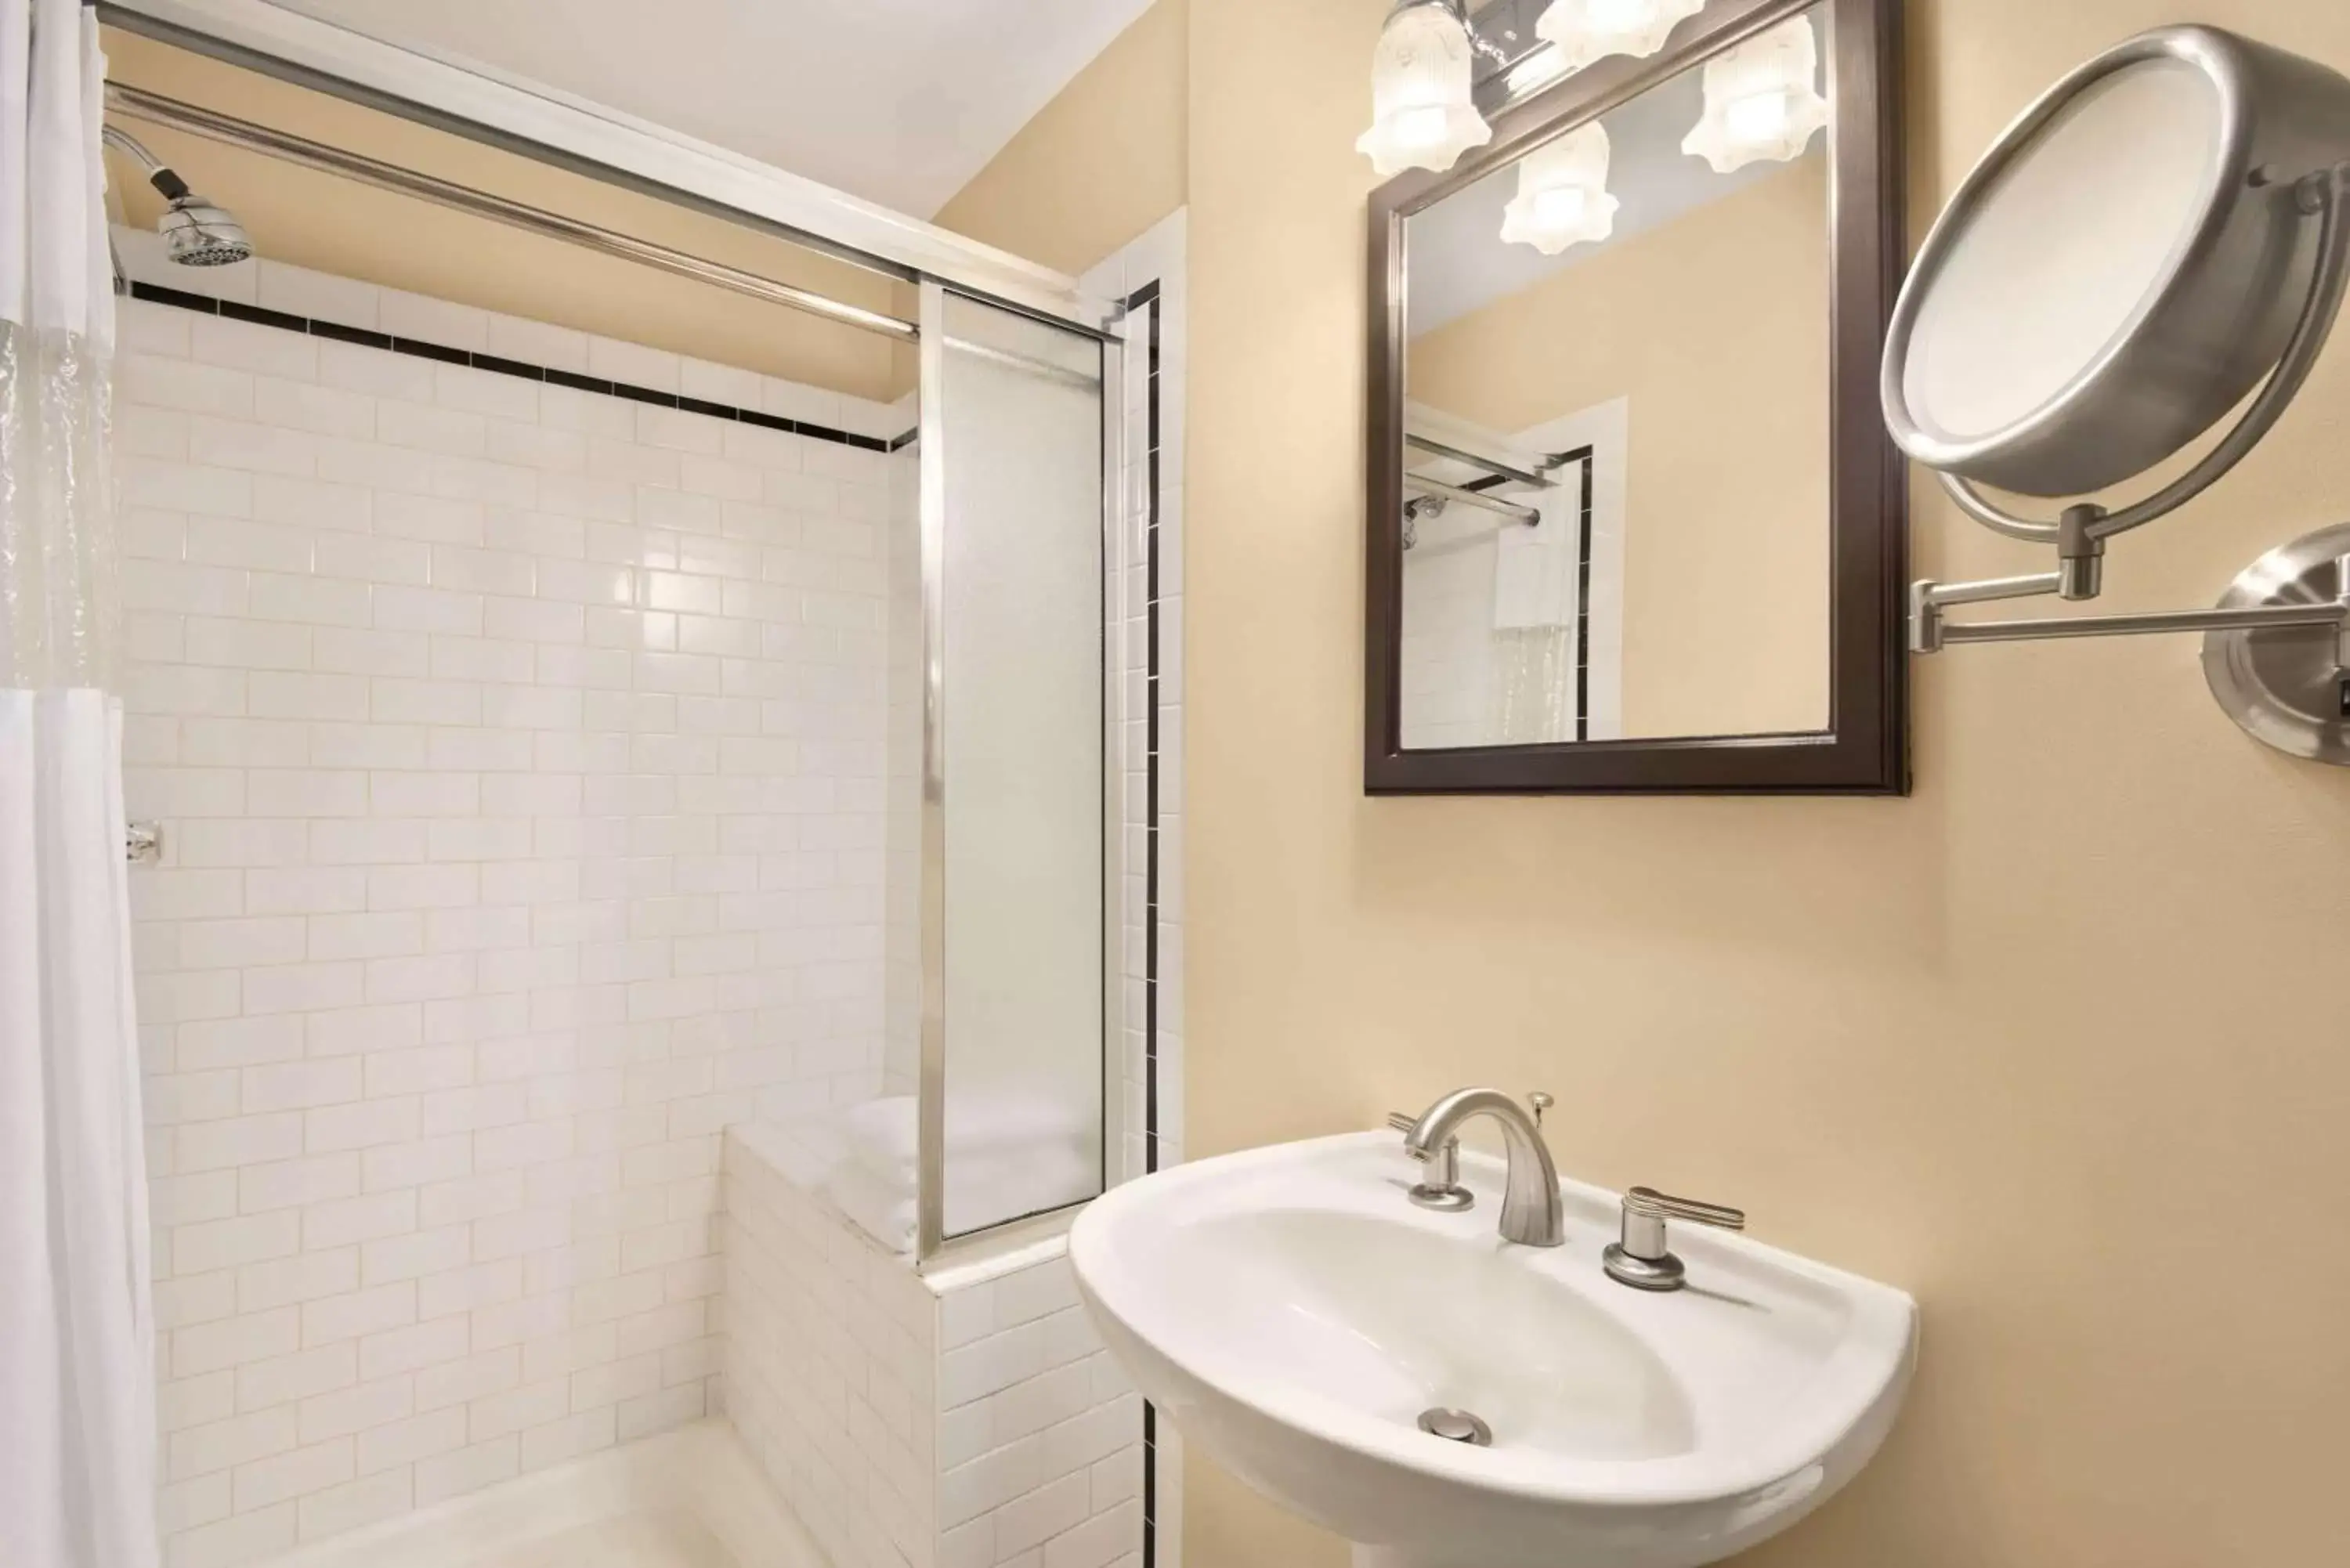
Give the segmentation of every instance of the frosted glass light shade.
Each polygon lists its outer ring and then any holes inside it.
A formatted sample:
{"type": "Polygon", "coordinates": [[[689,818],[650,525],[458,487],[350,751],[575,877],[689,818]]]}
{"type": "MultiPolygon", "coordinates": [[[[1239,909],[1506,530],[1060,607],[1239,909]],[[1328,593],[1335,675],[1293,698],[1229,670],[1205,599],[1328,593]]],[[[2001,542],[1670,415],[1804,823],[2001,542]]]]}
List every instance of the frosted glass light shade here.
{"type": "Polygon", "coordinates": [[[1610,236],[1619,202],[1607,189],[1611,147],[1605,127],[1595,120],[1526,157],[1518,166],[1518,192],[1507,207],[1501,236],[1504,242],[1529,244],[1545,255],[1557,255],[1574,244],[1602,241],[1610,236]]]}
{"type": "Polygon", "coordinates": [[[1677,24],[1701,10],[1706,0],[1554,0],[1536,23],[1536,36],[1557,47],[1561,74],[1584,68],[1604,57],[1620,54],[1640,58],[1658,53],[1677,24]]]}
{"type": "Polygon", "coordinates": [[[1442,0],[1419,0],[1394,12],[1383,29],[1373,65],[1374,123],[1356,143],[1383,178],[1411,168],[1440,171],[1451,168],[1465,150],[1489,142],[1492,132],[1472,100],[1473,51],[1465,26],[1442,0]]]}
{"type": "Polygon", "coordinates": [[[1798,16],[1714,57],[1704,65],[1702,82],[1705,108],[1700,120],[1681,143],[1684,152],[1705,158],[1717,173],[1728,173],[1762,160],[1789,161],[1801,155],[1829,119],[1829,103],[1816,89],[1817,44],[1811,18],[1798,16]]]}

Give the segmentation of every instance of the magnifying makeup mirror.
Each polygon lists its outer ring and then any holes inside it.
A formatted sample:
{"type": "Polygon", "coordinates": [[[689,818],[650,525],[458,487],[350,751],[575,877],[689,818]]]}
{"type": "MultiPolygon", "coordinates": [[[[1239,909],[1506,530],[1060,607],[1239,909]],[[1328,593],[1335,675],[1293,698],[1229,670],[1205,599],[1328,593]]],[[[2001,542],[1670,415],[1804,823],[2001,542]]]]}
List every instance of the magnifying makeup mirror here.
{"type": "Polygon", "coordinates": [[[2350,79],[2321,65],[2215,28],[2187,26],[2157,29],[2118,44],[2062,79],[2011,125],[1959,188],[1923,246],[1890,322],[1880,387],[1885,416],[1896,444],[1931,470],[1968,515],[2005,535],[2054,545],[2057,571],[1982,582],[1913,585],[1910,647],[1928,654],[1951,643],[2155,632],[2204,631],[2206,675],[2230,715],[2258,738],[2304,757],[2350,764],[2350,527],[2308,535],[2248,568],[2216,610],[1950,624],[1950,607],[2051,594],[2079,602],[2099,594],[2106,540],[2184,505],[2240,462],[2283,414],[2323,348],[2350,281],[2350,79]],[[2125,483],[2178,454],[2240,408],[2236,422],[2178,477],[2118,510],[2079,502],[2045,519],[2013,512],[1982,487],[2025,498],[2073,498],[2125,483]]]}

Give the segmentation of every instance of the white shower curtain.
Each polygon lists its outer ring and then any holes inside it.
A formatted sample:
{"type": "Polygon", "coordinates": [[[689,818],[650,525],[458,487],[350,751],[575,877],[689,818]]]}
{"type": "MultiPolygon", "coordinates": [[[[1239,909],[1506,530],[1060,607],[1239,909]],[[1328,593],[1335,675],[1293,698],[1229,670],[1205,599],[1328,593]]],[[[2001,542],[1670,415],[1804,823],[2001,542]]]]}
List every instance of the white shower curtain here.
{"type": "Polygon", "coordinates": [[[155,1428],[145,1179],[130,971],[118,700],[110,694],[117,635],[108,444],[113,319],[99,147],[104,67],[94,16],[77,0],[0,0],[0,1564],[20,1568],[154,1568],[155,1428]]]}

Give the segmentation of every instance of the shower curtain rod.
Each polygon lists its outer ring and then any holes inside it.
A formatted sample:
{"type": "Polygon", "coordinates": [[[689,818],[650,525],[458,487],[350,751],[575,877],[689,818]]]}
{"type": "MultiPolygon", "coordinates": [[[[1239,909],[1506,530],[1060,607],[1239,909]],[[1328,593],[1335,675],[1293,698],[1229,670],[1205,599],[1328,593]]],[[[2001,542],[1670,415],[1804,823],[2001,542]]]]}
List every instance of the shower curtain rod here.
{"type": "Polygon", "coordinates": [[[116,82],[107,84],[109,104],[122,114],[457,210],[862,329],[910,342],[920,335],[915,323],[838,301],[817,293],[514,201],[116,82]]]}

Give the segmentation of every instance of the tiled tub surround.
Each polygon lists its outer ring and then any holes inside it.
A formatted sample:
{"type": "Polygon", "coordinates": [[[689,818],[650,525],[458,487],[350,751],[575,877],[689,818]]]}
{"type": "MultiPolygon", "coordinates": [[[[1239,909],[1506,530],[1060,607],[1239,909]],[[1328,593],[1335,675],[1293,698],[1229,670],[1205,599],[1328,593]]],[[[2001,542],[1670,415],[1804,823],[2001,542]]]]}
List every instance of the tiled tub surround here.
{"type": "MultiPolygon", "coordinates": [[[[247,1562],[703,1415],[715,1366],[720,1129],[873,1092],[880,1076],[886,470],[877,452],[135,300],[125,304],[119,400],[127,561],[130,812],[165,824],[165,862],[132,878],[151,1137],[169,1562],[176,1568],[247,1562]]],[[[889,411],[647,350],[278,268],[289,307],[518,356],[525,342],[639,385],[673,385],[743,406],[822,408],[879,427],[889,411]]]]}
{"type": "Polygon", "coordinates": [[[726,1409],[750,1451],[838,1568],[1139,1568],[1143,1533],[1141,1404],[1086,1319],[1059,1238],[998,1260],[922,1277],[785,1175],[774,1127],[733,1127],[725,1139],[723,1366],[726,1409]]]}

